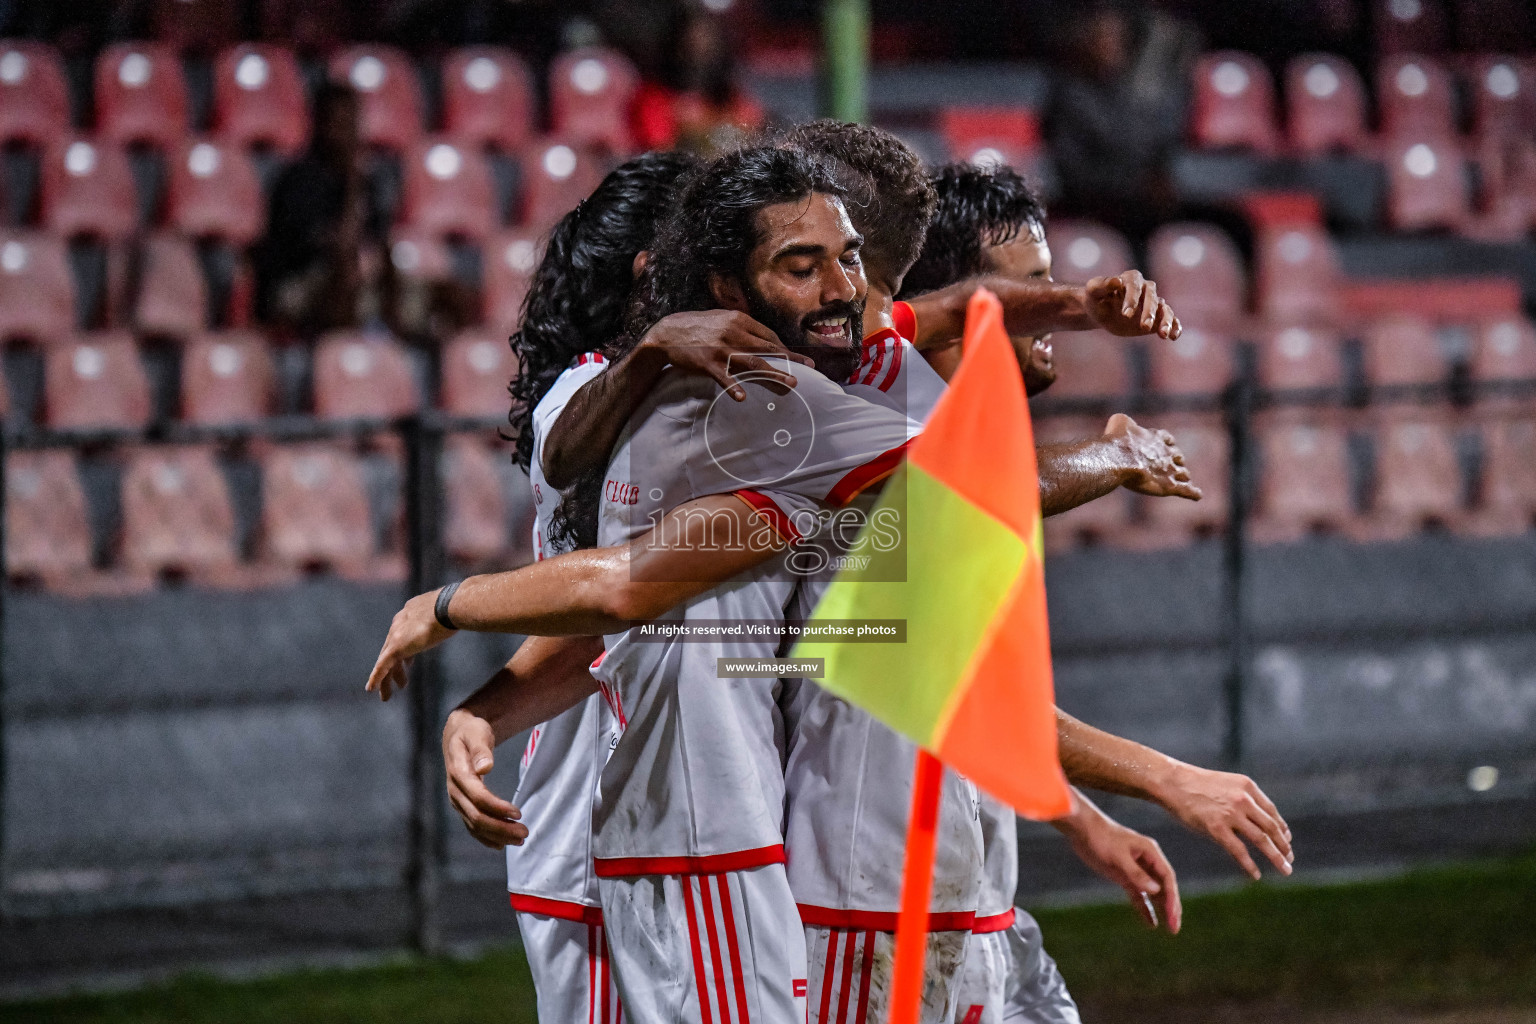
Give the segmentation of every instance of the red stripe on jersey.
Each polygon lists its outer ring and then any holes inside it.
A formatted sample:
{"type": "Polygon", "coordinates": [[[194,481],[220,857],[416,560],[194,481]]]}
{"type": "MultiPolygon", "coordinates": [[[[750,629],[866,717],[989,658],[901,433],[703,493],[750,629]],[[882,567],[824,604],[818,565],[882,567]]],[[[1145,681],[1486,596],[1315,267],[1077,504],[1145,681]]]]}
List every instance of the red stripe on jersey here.
{"type": "Polygon", "coordinates": [[[588,364],[601,365],[607,362],[606,357],[600,353],[595,351],[580,354],[576,360],[576,365],[584,365],[588,364]]]}
{"type": "Polygon", "coordinates": [[[905,347],[900,339],[896,339],[891,346],[892,357],[890,366],[884,377],[876,386],[883,392],[888,391],[897,380],[900,370],[905,347]]]}
{"type": "Polygon", "coordinates": [[[892,474],[905,456],[911,441],[902,444],[879,455],[867,462],[849,471],[829,492],[826,499],[827,503],[835,507],[841,507],[851,501],[867,488],[883,480],[892,474]]]}
{"type": "Polygon", "coordinates": [[[855,935],[854,931],[847,931],[842,956],[842,980],[839,988],[837,1024],[846,1024],[853,969],[853,956],[855,945],[855,935]]]}
{"type": "MultiPolygon", "coordinates": [[[[895,932],[899,914],[893,913],[821,907],[805,904],[797,904],[802,922],[805,926],[839,929],[872,929],[876,931],[895,932]]],[[[976,918],[974,912],[942,912],[929,914],[929,931],[972,931],[976,918]]]]}
{"type": "Polygon", "coordinates": [[[857,1014],[855,1024],[866,1024],[869,996],[871,987],[874,950],[876,939],[876,932],[868,930],[865,934],[865,943],[863,952],[857,1014]]]}
{"type": "Polygon", "coordinates": [[[759,491],[742,489],[731,493],[750,506],[775,532],[781,539],[790,544],[798,543],[803,537],[794,526],[790,518],[772,498],[759,491]]]}
{"type": "Polygon", "coordinates": [[[726,932],[738,1012],[741,1024],[751,1024],[746,997],[744,974],[737,935],[732,900],[726,875],[717,876],[723,913],[723,920],[726,932]]]}
{"type": "Polygon", "coordinates": [[[681,882],[685,899],[695,980],[695,988],[700,1010],[702,1024],[712,1024],[708,994],[703,986],[706,979],[698,929],[697,914],[690,878],[682,878],[681,882]]]}
{"type": "Polygon", "coordinates": [[[595,874],[599,877],[620,877],[661,874],[710,874],[742,870],[774,864],[787,863],[782,843],[760,848],[706,856],[641,857],[621,858],[594,858],[595,874]]]}
{"type": "Polygon", "coordinates": [[[515,911],[540,915],[558,919],[597,925],[601,925],[603,921],[601,908],[575,902],[548,898],[515,892],[510,892],[509,897],[510,905],[515,911]]]}
{"type": "Polygon", "coordinates": [[[906,301],[896,301],[893,305],[892,318],[895,329],[901,336],[915,345],[917,338],[917,320],[914,308],[906,301]]]}
{"type": "Polygon", "coordinates": [[[1012,908],[1000,914],[983,917],[976,917],[972,927],[973,934],[983,934],[1002,931],[1012,927],[1015,922],[1016,910],[1012,908]]]}
{"type": "MultiPolygon", "coordinates": [[[[716,928],[717,917],[710,891],[710,880],[708,876],[698,877],[703,916],[705,921],[710,949],[710,962],[713,969],[714,994],[718,1002],[721,1022],[732,1021],[721,955],[720,943],[716,928]]],[[[685,878],[682,882],[686,885],[690,884],[690,879],[685,878]]]]}
{"type": "Polygon", "coordinates": [[[895,332],[889,329],[884,329],[865,338],[861,350],[861,363],[852,378],[852,383],[865,384],[872,384],[888,357],[891,344],[899,339],[895,332]]]}

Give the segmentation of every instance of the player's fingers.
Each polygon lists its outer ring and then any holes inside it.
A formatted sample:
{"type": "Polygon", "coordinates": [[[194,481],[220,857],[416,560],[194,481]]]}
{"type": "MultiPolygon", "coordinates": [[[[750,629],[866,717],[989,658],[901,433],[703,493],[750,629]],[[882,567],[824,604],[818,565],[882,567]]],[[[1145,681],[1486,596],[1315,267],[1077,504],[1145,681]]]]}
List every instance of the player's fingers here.
{"type": "Polygon", "coordinates": [[[1169,496],[1177,496],[1197,501],[1203,499],[1203,492],[1201,488],[1190,482],[1176,481],[1169,487],[1169,496]]]}
{"type": "Polygon", "coordinates": [[[797,382],[794,376],[778,369],[758,356],[737,354],[730,362],[730,372],[738,377],[750,373],[752,382],[763,384],[778,393],[783,395],[789,389],[794,387],[797,382]],[[780,385],[780,389],[774,389],[775,384],[780,385]]]}
{"type": "Polygon", "coordinates": [[[365,690],[371,692],[379,690],[382,681],[390,669],[394,659],[393,646],[386,637],[386,642],[382,647],[375,664],[369,675],[365,690]]]}
{"type": "Polygon", "coordinates": [[[1128,271],[1113,279],[1122,293],[1122,315],[1128,318],[1135,316],[1141,299],[1140,288],[1142,283],[1140,274],[1135,271],[1128,271]]]}
{"type": "Polygon", "coordinates": [[[1163,886],[1143,865],[1138,851],[1128,851],[1119,866],[1129,884],[1138,891],[1156,895],[1162,891],[1163,886]]]}
{"type": "Polygon", "coordinates": [[[1242,818],[1234,824],[1235,830],[1257,851],[1263,856],[1283,874],[1289,875],[1292,870],[1288,861],[1265,831],[1246,818],[1242,818]]]}
{"type": "Polygon", "coordinates": [[[1229,854],[1250,877],[1256,880],[1262,875],[1241,839],[1230,828],[1221,828],[1213,836],[1216,842],[1226,850],[1229,854]]]}
{"type": "Polygon", "coordinates": [[[737,313],[733,320],[733,326],[740,331],[764,342],[775,348],[787,351],[775,332],[765,324],[745,313],[737,313]]]}
{"type": "Polygon", "coordinates": [[[1164,922],[1169,932],[1175,934],[1180,930],[1182,919],[1182,906],[1176,873],[1158,848],[1153,848],[1147,855],[1147,870],[1161,879],[1162,889],[1159,901],[1162,905],[1164,922]]]}
{"type": "Polygon", "coordinates": [[[1137,312],[1138,322],[1142,330],[1150,332],[1152,330],[1158,301],[1154,282],[1146,281],[1142,290],[1137,312]]]}
{"type": "Polygon", "coordinates": [[[1278,869],[1288,873],[1294,858],[1291,845],[1280,826],[1259,808],[1254,802],[1247,810],[1249,824],[1260,831],[1267,839],[1270,847],[1281,860],[1277,861],[1273,855],[1269,857],[1278,869]]]}
{"type": "Polygon", "coordinates": [[[1250,795],[1260,808],[1276,822],[1283,831],[1288,843],[1291,839],[1293,834],[1276,806],[1257,784],[1249,780],[1250,795]]]}
{"type": "Polygon", "coordinates": [[[1168,336],[1170,340],[1176,340],[1182,335],[1182,323],[1176,314],[1173,319],[1173,323],[1172,328],[1168,336]]]}
{"type": "Polygon", "coordinates": [[[1156,911],[1150,895],[1131,885],[1126,885],[1124,888],[1137,915],[1148,928],[1155,930],[1158,926],[1156,911]]]}
{"type": "Polygon", "coordinates": [[[1174,320],[1171,308],[1165,300],[1159,300],[1155,323],[1155,331],[1162,339],[1170,339],[1174,320]]]}

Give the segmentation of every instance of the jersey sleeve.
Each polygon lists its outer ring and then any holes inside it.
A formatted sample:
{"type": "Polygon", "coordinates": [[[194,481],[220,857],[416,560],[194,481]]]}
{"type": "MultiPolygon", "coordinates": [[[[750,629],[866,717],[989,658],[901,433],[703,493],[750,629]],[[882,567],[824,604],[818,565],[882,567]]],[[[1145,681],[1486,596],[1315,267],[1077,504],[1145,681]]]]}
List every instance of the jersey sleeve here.
{"type": "Polygon", "coordinates": [[[542,463],[542,453],[544,441],[550,429],[559,418],[574,395],[588,382],[601,374],[609,364],[598,355],[577,362],[563,371],[533,410],[532,421],[534,436],[534,447],[533,458],[542,463]]]}
{"type": "Polygon", "coordinates": [[[892,319],[895,330],[906,340],[915,344],[917,336],[917,320],[915,310],[909,302],[897,300],[893,305],[892,319]]]}

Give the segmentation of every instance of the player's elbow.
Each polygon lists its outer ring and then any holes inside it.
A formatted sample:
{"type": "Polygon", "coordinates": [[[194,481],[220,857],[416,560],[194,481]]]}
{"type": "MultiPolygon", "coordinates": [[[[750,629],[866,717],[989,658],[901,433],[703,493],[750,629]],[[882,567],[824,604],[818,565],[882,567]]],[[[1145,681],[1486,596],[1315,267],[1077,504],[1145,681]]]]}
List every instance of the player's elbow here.
{"type": "Polygon", "coordinates": [[[660,605],[655,585],[641,583],[628,579],[615,581],[604,587],[600,600],[601,612],[610,619],[627,622],[640,622],[652,620],[667,609],[660,605]]]}

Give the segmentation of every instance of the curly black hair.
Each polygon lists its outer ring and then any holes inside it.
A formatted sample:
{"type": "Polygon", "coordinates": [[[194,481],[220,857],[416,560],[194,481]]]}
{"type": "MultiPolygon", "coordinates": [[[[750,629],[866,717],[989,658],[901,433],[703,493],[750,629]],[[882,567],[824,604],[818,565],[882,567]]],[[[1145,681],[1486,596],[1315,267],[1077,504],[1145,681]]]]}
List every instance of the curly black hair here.
{"type": "Polygon", "coordinates": [[[922,294],[980,274],[985,270],[984,249],[1009,242],[1026,232],[1043,237],[1047,214],[1035,191],[1020,173],[1005,165],[982,167],[960,161],[941,167],[931,174],[937,194],[937,205],[916,263],[908,271],[899,296],[903,297],[922,294]]]}
{"type": "Polygon", "coordinates": [[[574,358],[586,351],[599,351],[612,358],[626,350],[622,334],[633,281],[635,255],[649,247],[661,217],[674,200],[682,176],[699,165],[698,159],[684,153],[649,153],[622,164],[552,229],[523,306],[520,326],[509,340],[520,366],[509,387],[512,401],[509,418],[516,462],[527,470],[533,454],[532,410],[574,358]]]}
{"type": "Polygon", "coordinates": [[[917,257],[936,204],[936,192],[917,154],[894,134],[876,127],[821,118],[786,130],[780,137],[781,144],[837,160],[869,181],[874,201],[850,205],[849,216],[865,238],[863,256],[867,268],[893,288],[897,288],[917,257]]]}

